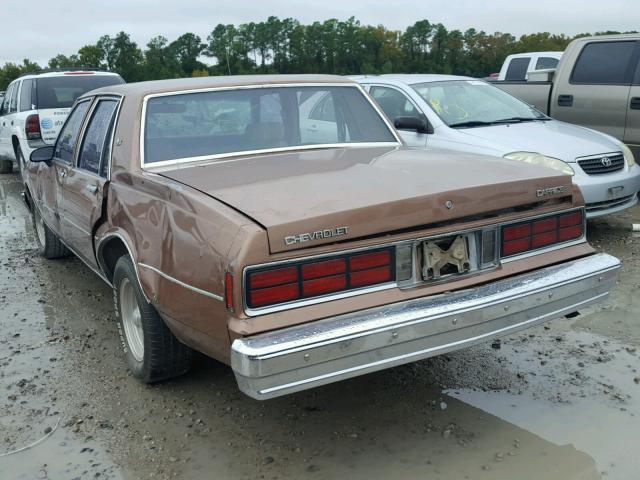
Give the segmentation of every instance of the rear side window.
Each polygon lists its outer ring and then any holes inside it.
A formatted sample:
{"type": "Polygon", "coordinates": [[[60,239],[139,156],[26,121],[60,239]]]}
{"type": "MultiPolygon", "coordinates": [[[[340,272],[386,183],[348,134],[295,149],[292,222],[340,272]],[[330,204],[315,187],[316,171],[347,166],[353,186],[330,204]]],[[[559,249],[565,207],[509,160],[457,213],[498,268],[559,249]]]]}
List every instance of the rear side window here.
{"type": "Polygon", "coordinates": [[[635,41],[627,41],[623,42],[598,42],[587,44],[582,51],[575,65],[571,78],[571,83],[592,84],[629,84],[631,75],[630,68],[631,59],[636,45],[635,41]]]}
{"type": "Polygon", "coordinates": [[[105,161],[105,150],[106,144],[109,139],[115,110],[117,103],[115,100],[101,100],[97,105],[86,129],[80,153],[78,167],[95,174],[107,171],[101,167],[105,161]]]}
{"type": "Polygon", "coordinates": [[[18,99],[18,94],[19,82],[18,82],[13,85],[11,93],[11,98],[8,111],[9,113],[13,113],[17,111],[18,99]]]}
{"type": "Polygon", "coordinates": [[[33,88],[32,90],[34,80],[30,79],[22,81],[22,88],[20,94],[20,112],[33,110],[35,108],[34,101],[32,98],[33,88]]]}
{"type": "Polygon", "coordinates": [[[525,80],[529,65],[530,61],[530,57],[523,57],[521,58],[513,58],[510,62],[505,76],[505,80],[510,81],[518,81],[525,80]]]}
{"type": "Polygon", "coordinates": [[[58,158],[67,163],[71,163],[73,158],[73,153],[78,139],[78,135],[85,115],[90,103],[89,101],[84,101],[76,106],[69,116],[58,137],[55,148],[54,157],[58,158]]]}
{"type": "Polygon", "coordinates": [[[63,75],[52,77],[42,77],[37,79],[37,109],[70,108],[77,98],[87,92],[101,87],[124,83],[123,79],[116,75],[63,75]]]}
{"type": "Polygon", "coordinates": [[[536,70],[547,69],[551,69],[556,68],[559,61],[558,59],[550,57],[539,57],[537,60],[535,68],[536,70]]]}

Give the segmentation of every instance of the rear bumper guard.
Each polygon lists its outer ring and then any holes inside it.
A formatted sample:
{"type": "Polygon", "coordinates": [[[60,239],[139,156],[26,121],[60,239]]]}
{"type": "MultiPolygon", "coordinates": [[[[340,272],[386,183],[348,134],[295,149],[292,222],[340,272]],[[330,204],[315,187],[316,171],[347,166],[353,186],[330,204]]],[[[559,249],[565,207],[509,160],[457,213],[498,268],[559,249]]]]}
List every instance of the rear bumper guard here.
{"type": "Polygon", "coordinates": [[[620,267],[619,259],[606,254],[596,254],[590,256],[466,290],[387,305],[235,340],[232,345],[231,362],[240,390],[255,399],[267,399],[442,354],[515,332],[576,311],[606,298],[617,279],[620,267]]]}

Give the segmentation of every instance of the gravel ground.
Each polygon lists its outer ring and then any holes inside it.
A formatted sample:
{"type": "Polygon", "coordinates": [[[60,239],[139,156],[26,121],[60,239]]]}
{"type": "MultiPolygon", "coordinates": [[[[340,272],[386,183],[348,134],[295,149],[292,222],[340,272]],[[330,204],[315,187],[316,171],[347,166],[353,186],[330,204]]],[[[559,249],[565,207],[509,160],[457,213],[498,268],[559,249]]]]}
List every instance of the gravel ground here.
{"type": "Polygon", "coordinates": [[[398,479],[623,479],[640,478],[639,440],[640,420],[640,323],[638,319],[640,300],[640,237],[629,230],[632,222],[640,223],[640,207],[589,224],[591,244],[624,260],[620,284],[607,302],[571,320],[563,319],[496,342],[262,403],[239,394],[229,367],[203,358],[190,375],[159,385],[143,386],[128,375],[120,351],[109,288],[75,258],[49,262],[37,256],[30,217],[20,198],[16,176],[0,176],[0,429],[0,479],[136,479],[140,478],[223,479],[391,478],[398,479]]]}

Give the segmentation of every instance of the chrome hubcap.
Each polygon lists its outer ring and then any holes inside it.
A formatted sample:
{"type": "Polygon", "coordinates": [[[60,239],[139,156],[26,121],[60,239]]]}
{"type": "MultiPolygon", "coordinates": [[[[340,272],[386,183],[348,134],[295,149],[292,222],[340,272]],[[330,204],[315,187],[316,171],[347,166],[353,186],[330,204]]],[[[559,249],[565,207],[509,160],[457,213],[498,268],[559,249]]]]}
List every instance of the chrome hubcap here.
{"type": "Polygon", "coordinates": [[[120,310],[124,331],[128,346],[132,354],[137,361],[142,361],[144,353],[144,336],[140,311],[133,286],[129,279],[124,278],[119,288],[120,310]]]}
{"type": "Polygon", "coordinates": [[[45,243],[45,228],[44,223],[41,216],[36,212],[34,213],[35,217],[35,228],[39,243],[44,247],[45,243]]]}

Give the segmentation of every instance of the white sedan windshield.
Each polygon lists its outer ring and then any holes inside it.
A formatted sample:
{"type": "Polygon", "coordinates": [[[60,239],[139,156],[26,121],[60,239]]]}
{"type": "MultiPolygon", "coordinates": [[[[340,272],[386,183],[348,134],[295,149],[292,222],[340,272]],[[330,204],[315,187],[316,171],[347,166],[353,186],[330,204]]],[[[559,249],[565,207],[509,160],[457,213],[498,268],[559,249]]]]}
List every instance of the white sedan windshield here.
{"type": "Polygon", "coordinates": [[[144,160],[146,164],[174,160],[296,147],[346,144],[398,142],[396,137],[369,101],[358,88],[350,86],[288,86],[280,87],[245,88],[159,96],[148,99],[146,110],[144,140],[144,160]]]}
{"type": "Polygon", "coordinates": [[[527,121],[546,120],[546,116],[534,108],[497,88],[485,82],[478,80],[457,80],[451,81],[431,82],[411,85],[414,89],[449,127],[468,127],[527,121]]]}

